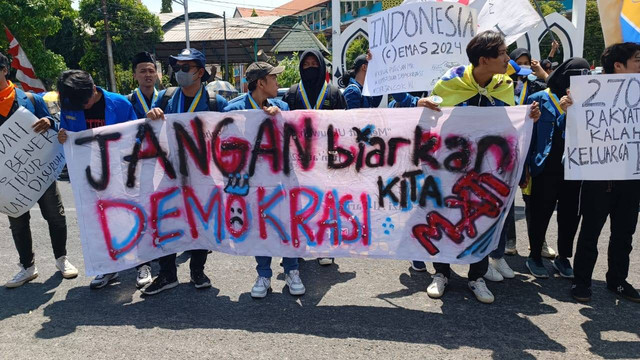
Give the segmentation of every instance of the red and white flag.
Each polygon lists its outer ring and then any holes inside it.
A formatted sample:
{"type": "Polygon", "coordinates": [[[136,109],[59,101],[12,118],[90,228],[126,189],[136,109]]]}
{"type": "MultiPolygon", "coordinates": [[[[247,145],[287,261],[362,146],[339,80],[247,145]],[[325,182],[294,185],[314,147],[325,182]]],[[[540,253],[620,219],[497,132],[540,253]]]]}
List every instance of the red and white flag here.
{"type": "Polygon", "coordinates": [[[13,57],[11,66],[17,70],[16,77],[19,80],[24,91],[42,92],[46,91],[44,84],[36,76],[32,66],[25,53],[15,38],[5,25],[5,32],[9,42],[9,53],[13,57]]]}

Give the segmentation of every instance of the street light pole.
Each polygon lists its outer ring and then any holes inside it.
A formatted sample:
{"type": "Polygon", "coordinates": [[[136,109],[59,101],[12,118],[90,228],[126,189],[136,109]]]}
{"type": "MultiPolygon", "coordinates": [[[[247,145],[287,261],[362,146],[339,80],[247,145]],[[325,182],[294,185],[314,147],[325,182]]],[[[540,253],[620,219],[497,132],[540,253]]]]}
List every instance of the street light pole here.
{"type": "Polygon", "coordinates": [[[225,81],[229,81],[229,76],[228,72],[229,72],[228,60],[227,43],[226,12],[223,12],[223,16],[224,36],[224,64],[225,68],[224,73],[224,79],[225,81]]]}
{"type": "Polygon", "coordinates": [[[185,22],[186,42],[186,48],[190,48],[189,31],[189,25],[188,6],[188,0],[183,0],[184,4],[184,12],[185,10],[184,16],[185,22]]]}

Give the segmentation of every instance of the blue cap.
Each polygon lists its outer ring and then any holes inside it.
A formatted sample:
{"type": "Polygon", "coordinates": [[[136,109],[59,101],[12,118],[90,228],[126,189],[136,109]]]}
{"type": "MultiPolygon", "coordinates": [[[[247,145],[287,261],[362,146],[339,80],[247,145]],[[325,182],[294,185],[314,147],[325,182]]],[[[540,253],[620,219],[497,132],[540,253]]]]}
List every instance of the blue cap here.
{"type": "Polygon", "coordinates": [[[188,48],[182,50],[179,55],[169,57],[169,65],[173,66],[179,61],[195,61],[199,67],[205,68],[205,74],[201,80],[204,81],[208,80],[210,76],[205,67],[206,61],[205,55],[197,49],[193,48],[188,48]]]}
{"type": "Polygon", "coordinates": [[[524,68],[518,65],[514,60],[509,60],[509,65],[507,71],[507,75],[511,75],[515,74],[519,76],[526,76],[532,73],[533,71],[529,68],[524,68]]]}

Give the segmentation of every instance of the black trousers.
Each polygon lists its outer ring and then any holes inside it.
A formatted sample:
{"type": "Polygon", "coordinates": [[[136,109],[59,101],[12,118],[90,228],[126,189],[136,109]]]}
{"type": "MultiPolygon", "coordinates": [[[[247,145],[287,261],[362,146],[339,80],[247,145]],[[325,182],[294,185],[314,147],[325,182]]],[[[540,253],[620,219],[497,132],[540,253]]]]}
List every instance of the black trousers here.
{"type": "Polygon", "coordinates": [[[558,236],[557,240],[559,257],[572,258],[574,237],[577,231],[580,219],[579,210],[580,181],[572,181],[564,180],[563,175],[550,175],[543,173],[532,179],[531,195],[529,200],[530,214],[529,230],[530,252],[530,257],[537,260],[541,260],[542,248],[550,220],[557,205],[558,236]]]}
{"type": "MultiPolygon", "coordinates": [[[[172,254],[159,258],[158,260],[160,267],[160,271],[159,276],[164,276],[171,280],[176,280],[177,278],[176,254],[172,254]]],[[[191,257],[190,262],[190,270],[192,274],[204,271],[204,267],[207,259],[208,254],[208,250],[191,250],[189,252],[191,257]]]]}
{"type": "MultiPolygon", "coordinates": [[[[469,281],[475,281],[485,275],[488,269],[488,256],[480,261],[469,265],[468,278],[469,281]]],[[[444,263],[433,263],[436,273],[442,273],[447,279],[450,278],[451,271],[450,268],[450,264],[444,263]]]]}
{"type": "MultiPolygon", "coordinates": [[[[54,255],[56,259],[67,254],[66,250],[67,232],[65,213],[61,197],[55,181],[42,195],[38,202],[42,216],[47,221],[54,255]]],[[[15,245],[19,255],[21,265],[25,268],[31,267],[34,263],[33,242],[30,227],[30,212],[28,212],[16,218],[9,217],[9,223],[15,245]]]]}
{"type": "Polygon", "coordinates": [[[640,180],[628,180],[624,181],[584,181],[582,185],[581,202],[581,211],[583,219],[579,234],[574,263],[574,284],[586,286],[591,286],[592,273],[598,256],[597,244],[599,236],[608,216],[610,217],[610,228],[611,234],[608,249],[608,271],[606,275],[607,285],[618,286],[627,279],[629,268],[629,258],[632,248],[632,238],[635,231],[638,219],[638,211],[640,203],[640,180]]]}

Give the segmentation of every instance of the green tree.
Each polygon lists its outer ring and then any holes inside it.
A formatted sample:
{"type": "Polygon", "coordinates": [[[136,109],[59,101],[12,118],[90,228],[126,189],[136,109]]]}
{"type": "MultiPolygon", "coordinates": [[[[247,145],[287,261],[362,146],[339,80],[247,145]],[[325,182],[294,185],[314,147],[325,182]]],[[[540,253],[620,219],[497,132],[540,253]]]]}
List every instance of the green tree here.
{"type": "Polygon", "coordinates": [[[600,59],[601,55],[604,50],[604,40],[597,2],[596,0],[588,0],[586,11],[586,20],[583,57],[592,64],[596,64],[600,65],[600,59]]]}
{"type": "Polygon", "coordinates": [[[68,68],[76,69],[80,68],[80,61],[85,51],[85,43],[88,39],[89,35],[85,31],[76,11],[72,16],[61,19],[61,29],[55,34],[45,39],[45,46],[52,51],[62,56],[68,68]]]}
{"type": "Polygon", "coordinates": [[[258,15],[255,9],[256,8],[252,9],[252,12],[250,16],[253,17],[258,17],[258,15]]]}
{"type": "MultiPolygon", "coordinates": [[[[0,0],[0,24],[7,26],[19,42],[32,64],[36,74],[47,86],[53,84],[61,71],[66,69],[65,59],[60,54],[53,51],[46,46],[45,39],[55,34],[61,29],[64,20],[75,16],[75,12],[71,6],[71,0],[0,0]]],[[[0,51],[6,54],[9,46],[6,38],[3,34],[0,38],[0,51]]]]}
{"type": "Polygon", "coordinates": [[[278,75],[277,80],[280,87],[289,87],[299,82],[300,81],[299,66],[299,54],[296,52],[294,52],[291,57],[286,57],[280,61],[279,65],[284,67],[284,71],[278,75]]]}
{"type": "Polygon", "coordinates": [[[162,3],[160,13],[172,13],[172,0],[162,0],[162,3]]]}
{"type": "Polygon", "coordinates": [[[328,48],[328,41],[324,33],[325,32],[320,32],[316,34],[317,39],[326,47],[328,48]]]}
{"type": "Polygon", "coordinates": [[[353,66],[354,62],[357,56],[364,54],[366,54],[369,48],[369,43],[367,38],[361,35],[353,40],[347,49],[346,54],[346,60],[345,69],[350,70],[353,66]]]}
{"type": "MultiPolygon", "coordinates": [[[[153,51],[154,45],[162,40],[161,24],[157,16],[151,13],[142,3],[135,0],[107,0],[107,11],[112,42],[114,63],[121,66],[116,68],[116,78],[120,77],[119,73],[131,68],[131,57],[141,51],[153,51]]],[[[80,17],[83,23],[94,30],[91,40],[86,42],[86,50],[80,61],[80,66],[92,74],[97,84],[107,84],[108,74],[105,31],[101,0],[80,0],[80,17]]],[[[124,87],[117,89],[124,94],[132,89],[126,86],[127,82],[123,82],[124,87]]]]}

